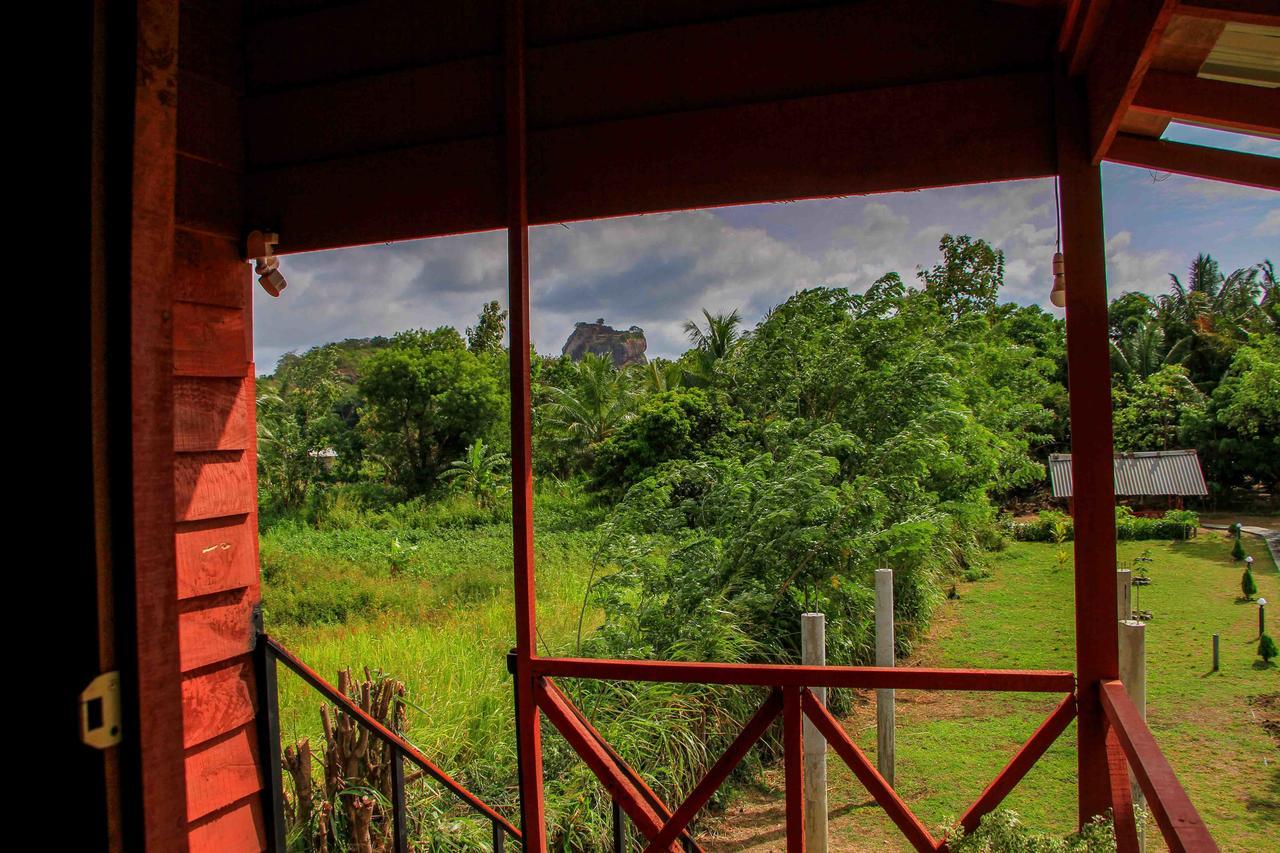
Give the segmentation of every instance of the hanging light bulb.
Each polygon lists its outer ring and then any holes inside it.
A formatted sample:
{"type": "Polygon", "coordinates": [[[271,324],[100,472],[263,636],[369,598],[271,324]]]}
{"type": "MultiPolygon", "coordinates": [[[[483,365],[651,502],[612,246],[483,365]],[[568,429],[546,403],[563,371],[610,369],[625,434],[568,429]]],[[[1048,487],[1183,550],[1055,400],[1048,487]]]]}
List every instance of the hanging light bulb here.
{"type": "Polygon", "coordinates": [[[1065,272],[1064,255],[1060,252],[1056,252],[1053,257],[1052,267],[1053,271],[1053,284],[1050,296],[1050,303],[1059,308],[1065,308],[1067,303],[1066,295],[1065,272]]]}

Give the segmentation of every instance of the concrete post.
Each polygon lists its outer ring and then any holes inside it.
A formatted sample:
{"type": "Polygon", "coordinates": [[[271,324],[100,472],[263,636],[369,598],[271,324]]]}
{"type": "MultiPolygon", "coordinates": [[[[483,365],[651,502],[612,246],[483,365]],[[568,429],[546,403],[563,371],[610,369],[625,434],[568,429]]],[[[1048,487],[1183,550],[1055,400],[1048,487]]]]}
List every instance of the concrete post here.
{"type": "Polygon", "coordinates": [[[1118,569],[1117,574],[1117,619],[1122,622],[1132,619],[1132,571],[1127,569],[1118,569]]]}
{"type": "MultiPolygon", "coordinates": [[[[876,606],[875,613],[876,635],[876,665],[882,667],[895,667],[894,615],[893,571],[889,569],[878,569],[875,573],[876,606]]],[[[894,783],[895,751],[895,691],[891,689],[877,689],[877,769],[891,787],[894,783]]]]}
{"type": "MultiPolygon", "coordinates": [[[[803,722],[803,770],[805,809],[805,853],[826,853],[828,842],[828,812],[826,762],[827,740],[806,716],[803,722]]],[[[825,616],[821,613],[803,613],[801,619],[802,663],[807,666],[826,666],[825,630],[825,616]]],[[[815,687],[810,689],[817,700],[825,705],[827,691],[825,687],[815,687]]]]}
{"type": "MultiPolygon", "coordinates": [[[[1125,620],[1119,623],[1119,674],[1129,696],[1145,722],[1146,715],[1145,623],[1131,620],[1125,620]]],[[[1130,773],[1132,798],[1135,805],[1145,805],[1145,798],[1131,771],[1130,773]]],[[[1139,850],[1145,849],[1145,832],[1139,836],[1139,850]]]]}

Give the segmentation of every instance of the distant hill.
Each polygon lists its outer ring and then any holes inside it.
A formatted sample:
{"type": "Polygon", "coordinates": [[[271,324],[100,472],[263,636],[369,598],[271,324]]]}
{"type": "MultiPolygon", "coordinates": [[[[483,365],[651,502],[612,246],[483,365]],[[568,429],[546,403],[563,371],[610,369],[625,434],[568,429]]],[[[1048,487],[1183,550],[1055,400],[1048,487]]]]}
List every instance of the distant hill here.
{"type": "Polygon", "coordinates": [[[578,322],[563,347],[561,354],[577,362],[588,352],[611,358],[615,368],[630,364],[647,364],[646,350],[647,342],[643,330],[635,325],[626,330],[617,330],[605,324],[602,317],[594,323],[578,322]]]}

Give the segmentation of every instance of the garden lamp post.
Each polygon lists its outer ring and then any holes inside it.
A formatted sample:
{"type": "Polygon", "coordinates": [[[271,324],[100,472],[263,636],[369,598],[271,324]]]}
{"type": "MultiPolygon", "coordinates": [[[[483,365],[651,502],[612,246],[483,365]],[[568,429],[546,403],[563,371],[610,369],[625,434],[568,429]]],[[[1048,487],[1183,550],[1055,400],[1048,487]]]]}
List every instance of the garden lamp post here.
{"type": "Polygon", "coordinates": [[[1266,599],[1261,596],[1258,600],[1259,612],[1258,610],[1259,633],[1260,637],[1265,634],[1265,607],[1267,603],[1266,599]]]}

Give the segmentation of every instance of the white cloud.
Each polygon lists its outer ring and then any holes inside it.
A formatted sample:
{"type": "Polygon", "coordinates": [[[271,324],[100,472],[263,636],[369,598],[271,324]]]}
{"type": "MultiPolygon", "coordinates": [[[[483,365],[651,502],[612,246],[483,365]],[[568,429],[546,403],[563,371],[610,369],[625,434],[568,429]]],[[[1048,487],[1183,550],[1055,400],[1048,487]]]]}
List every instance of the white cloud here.
{"type": "Polygon", "coordinates": [[[1274,208],[1267,212],[1262,220],[1252,229],[1252,233],[1257,236],[1265,236],[1280,235],[1280,207],[1274,208]]]}

